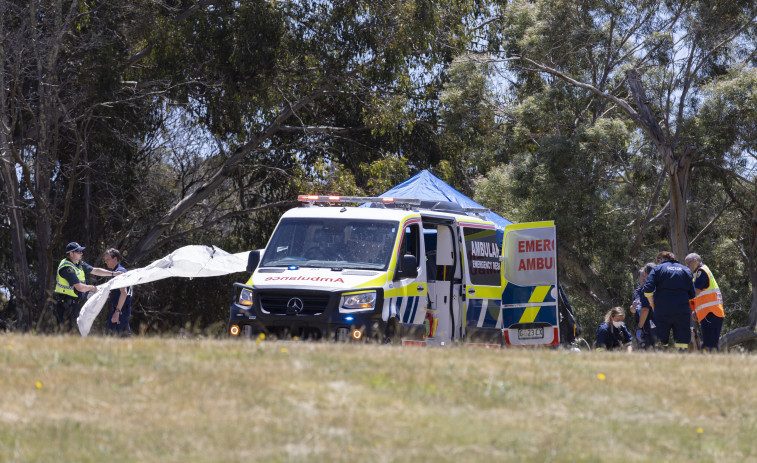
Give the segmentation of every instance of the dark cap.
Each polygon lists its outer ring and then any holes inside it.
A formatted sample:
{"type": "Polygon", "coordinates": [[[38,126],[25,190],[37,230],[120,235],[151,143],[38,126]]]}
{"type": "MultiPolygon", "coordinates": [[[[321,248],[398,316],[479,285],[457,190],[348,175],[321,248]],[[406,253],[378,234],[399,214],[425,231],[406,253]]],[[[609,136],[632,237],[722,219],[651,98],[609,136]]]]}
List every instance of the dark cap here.
{"type": "Polygon", "coordinates": [[[70,253],[71,252],[83,252],[85,249],[85,247],[81,246],[76,242],[70,242],[66,247],[66,254],[70,253]]]}

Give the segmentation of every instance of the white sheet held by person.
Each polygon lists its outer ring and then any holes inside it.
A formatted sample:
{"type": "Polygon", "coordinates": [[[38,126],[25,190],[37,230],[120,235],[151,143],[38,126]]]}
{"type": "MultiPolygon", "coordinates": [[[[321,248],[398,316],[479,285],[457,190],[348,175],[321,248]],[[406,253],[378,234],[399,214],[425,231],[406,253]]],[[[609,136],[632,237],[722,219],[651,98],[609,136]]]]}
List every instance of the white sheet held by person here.
{"type": "Polygon", "coordinates": [[[216,247],[198,245],[184,246],[143,268],[132,269],[98,286],[98,291],[90,297],[81,309],[77,322],[81,335],[85,337],[89,334],[93,322],[108,300],[110,290],[147,283],[171,277],[182,277],[189,278],[218,276],[245,271],[249,252],[230,254],[216,247]]]}

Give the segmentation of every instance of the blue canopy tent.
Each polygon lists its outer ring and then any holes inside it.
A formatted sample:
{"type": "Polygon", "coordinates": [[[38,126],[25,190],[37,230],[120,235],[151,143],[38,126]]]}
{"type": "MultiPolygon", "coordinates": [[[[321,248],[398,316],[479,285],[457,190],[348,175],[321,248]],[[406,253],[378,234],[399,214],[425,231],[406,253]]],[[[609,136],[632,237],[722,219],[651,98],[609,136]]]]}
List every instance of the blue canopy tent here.
{"type": "MultiPolygon", "coordinates": [[[[423,201],[442,201],[455,203],[464,208],[477,208],[484,209],[484,207],[461,193],[451,186],[427,170],[422,171],[380,195],[382,197],[412,198],[419,199],[423,201]]],[[[506,226],[514,223],[490,211],[479,214],[495,224],[498,238],[501,241],[504,235],[504,230],[506,226]]]]}

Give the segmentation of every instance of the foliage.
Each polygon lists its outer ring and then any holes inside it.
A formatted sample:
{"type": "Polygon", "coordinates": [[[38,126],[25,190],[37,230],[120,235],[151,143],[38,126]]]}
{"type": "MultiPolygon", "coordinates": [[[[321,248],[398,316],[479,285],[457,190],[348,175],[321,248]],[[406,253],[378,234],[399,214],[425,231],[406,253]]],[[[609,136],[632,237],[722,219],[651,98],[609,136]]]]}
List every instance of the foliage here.
{"type": "MultiPolygon", "coordinates": [[[[372,1],[296,2],[233,1],[207,2],[91,2],[67,4],[38,0],[27,3],[1,0],[2,84],[14,82],[10,92],[2,94],[4,194],[23,204],[5,210],[11,229],[24,230],[12,250],[17,267],[3,276],[3,284],[19,295],[28,313],[19,324],[25,328],[52,329],[49,304],[54,270],[66,241],[78,240],[88,246],[88,260],[97,266],[102,249],[113,246],[123,250],[130,267],[142,265],[180,245],[201,242],[226,245],[229,251],[263,247],[279,215],[305,187],[373,195],[404,179],[409,171],[440,161],[438,95],[446,78],[446,68],[468,40],[465,24],[485,11],[479,2],[372,1]],[[31,9],[40,12],[38,23],[29,21],[31,9]],[[18,186],[13,184],[15,172],[22,172],[18,186]],[[27,285],[14,280],[19,273],[27,285]]],[[[217,293],[197,304],[219,304],[217,293]]]]}
{"type": "MultiPolygon", "coordinates": [[[[724,120],[697,121],[709,97],[707,84],[731,71],[750,64],[754,57],[753,22],[757,12],[752,2],[713,2],[579,1],[547,0],[532,2],[511,2],[497,17],[480,29],[483,45],[479,47],[479,55],[501,63],[495,82],[504,82],[500,107],[506,124],[507,153],[511,161],[500,169],[509,184],[495,189],[484,179],[482,193],[496,205],[514,204],[520,216],[556,218],[558,229],[563,283],[589,307],[599,304],[598,313],[629,300],[636,268],[664,248],[685,254],[691,244],[703,255],[721,256],[731,263],[724,249],[733,250],[734,228],[727,224],[729,199],[722,190],[713,189],[711,179],[723,178],[735,165],[722,160],[734,158],[729,137],[718,132],[732,130],[724,120]],[[498,190],[509,199],[495,198],[498,190]],[[669,181],[662,184],[662,173],[669,181]]],[[[724,287],[742,293],[745,273],[733,279],[723,276],[724,287]]],[[[714,108],[733,108],[730,118],[748,114],[748,108],[730,101],[714,108]]]]}
{"type": "Polygon", "coordinates": [[[755,306],[754,294],[757,278],[754,271],[757,258],[757,236],[755,232],[755,206],[757,202],[757,180],[754,169],[756,152],[754,148],[755,126],[757,119],[757,76],[752,68],[738,67],[712,81],[705,89],[705,98],[697,122],[698,126],[708,128],[701,131],[701,143],[709,151],[717,154],[702,166],[713,170],[715,174],[702,186],[706,191],[716,190],[719,201],[710,203],[723,212],[712,232],[711,246],[713,255],[722,260],[712,262],[720,269],[723,279],[718,278],[719,285],[724,286],[723,290],[730,327],[753,325],[755,319],[753,314],[755,306]]]}
{"type": "MultiPolygon", "coordinates": [[[[64,2],[0,0],[0,215],[0,238],[11,244],[0,251],[0,282],[19,302],[15,313],[2,315],[14,328],[43,331],[53,328],[50,307],[53,271],[68,240],[84,242],[89,262],[98,266],[103,249],[114,246],[125,252],[127,267],[140,266],[184,244],[213,243],[231,252],[263,247],[282,212],[303,192],[376,195],[425,168],[512,221],[554,220],[558,225],[560,278],[581,315],[592,324],[612,305],[626,306],[635,285],[635,270],[662,249],[695,249],[715,271],[729,307],[728,327],[757,321],[757,263],[754,166],[755,77],[754,2],[748,0],[671,2],[588,0],[489,1],[357,0],[269,2],[261,0],[64,2]]],[[[213,325],[204,307],[225,307],[226,291],[169,282],[142,290],[137,303],[145,327],[167,329],[164,307],[173,307],[194,326],[213,325]],[[193,300],[198,310],[183,310],[193,300]]]]}

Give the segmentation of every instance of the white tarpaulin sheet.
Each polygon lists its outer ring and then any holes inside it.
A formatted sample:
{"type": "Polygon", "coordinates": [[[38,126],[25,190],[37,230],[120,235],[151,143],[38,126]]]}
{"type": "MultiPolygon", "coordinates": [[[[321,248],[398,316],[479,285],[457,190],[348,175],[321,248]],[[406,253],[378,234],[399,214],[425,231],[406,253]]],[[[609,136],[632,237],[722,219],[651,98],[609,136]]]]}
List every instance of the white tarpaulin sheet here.
{"type": "Polygon", "coordinates": [[[249,251],[235,254],[230,254],[218,248],[200,245],[192,245],[183,247],[143,268],[133,269],[115,277],[104,284],[97,286],[98,291],[91,295],[81,310],[77,322],[81,335],[85,337],[89,334],[93,322],[107,301],[110,290],[132,286],[155,281],[171,277],[184,277],[188,278],[218,276],[239,272],[245,272],[249,251]]]}

